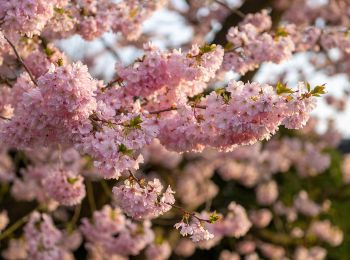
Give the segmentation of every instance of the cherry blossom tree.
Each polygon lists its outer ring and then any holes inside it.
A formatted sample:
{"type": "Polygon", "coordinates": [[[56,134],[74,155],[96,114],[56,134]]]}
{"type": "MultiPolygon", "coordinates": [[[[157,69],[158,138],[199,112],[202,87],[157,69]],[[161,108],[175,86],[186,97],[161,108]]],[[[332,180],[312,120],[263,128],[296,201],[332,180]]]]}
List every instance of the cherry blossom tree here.
{"type": "Polygon", "coordinates": [[[342,137],[330,119],[326,132],[317,132],[317,119],[310,116],[320,100],[325,100],[329,106],[341,111],[345,110],[347,91],[341,99],[326,94],[327,82],[310,83],[303,69],[294,75],[293,84],[288,82],[288,69],[276,75],[265,75],[265,80],[258,80],[256,76],[269,64],[282,65],[301,55],[315,71],[327,76],[350,74],[349,0],[328,0],[326,4],[305,0],[245,1],[151,0],[1,0],[0,5],[0,188],[0,243],[5,246],[1,253],[4,259],[128,259],[132,257],[162,260],[177,257],[221,259],[326,259],[328,250],[331,257],[350,256],[349,249],[335,252],[330,249],[341,245],[350,226],[342,223],[340,201],[349,196],[349,158],[343,158],[336,149],[342,137]],[[167,36],[155,25],[151,30],[144,28],[156,15],[173,15],[192,34],[180,43],[167,40],[167,36]],[[79,59],[69,53],[69,40],[98,43],[103,47],[100,54],[82,51],[79,59]],[[114,71],[110,76],[98,72],[96,62],[103,62],[103,70],[114,71]],[[124,59],[120,53],[131,48],[135,58],[124,59]],[[116,61],[109,63],[104,55],[111,55],[116,61]]]}

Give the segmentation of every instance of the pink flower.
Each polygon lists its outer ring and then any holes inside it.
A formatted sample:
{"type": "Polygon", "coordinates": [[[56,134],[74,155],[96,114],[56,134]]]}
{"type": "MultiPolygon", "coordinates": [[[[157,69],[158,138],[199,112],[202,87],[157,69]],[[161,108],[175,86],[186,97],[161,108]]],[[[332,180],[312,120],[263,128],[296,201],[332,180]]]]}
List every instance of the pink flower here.
{"type": "Polygon", "coordinates": [[[127,215],[133,218],[138,219],[146,219],[155,218],[161,215],[170,210],[175,202],[172,189],[168,187],[165,192],[162,193],[163,187],[158,179],[154,179],[154,180],[144,184],[140,184],[134,181],[126,181],[124,185],[117,186],[113,188],[113,192],[115,196],[117,203],[123,210],[127,215]]]}
{"type": "Polygon", "coordinates": [[[24,228],[24,233],[26,241],[28,245],[28,259],[53,259],[61,260],[63,255],[63,250],[59,245],[62,235],[60,231],[55,227],[52,220],[50,216],[36,212],[34,212],[30,217],[29,221],[24,228]]]}
{"type": "Polygon", "coordinates": [[[192,218],[191,224],[185,223],[182,221],[180,222],[175,224],[174,227],[179,230],[180,230],[180,234],[184,236],[188,236],[189,235],[192,241],[195,242],[200,242],[198,241],[213,239],[214,235],[204,228],[204,226],[196,219],[192,218]]]}
{"type": "Polygon", "coordinates": [[[150,227],[150,222],[146,221],[137,223],[126,219],[119,208],[112,209],[109,205],[105,205],[102,210],[94,212],[92,221],[91,222],[87,219],[82,219],[82,224],[80,228],[86,240],[95,247],[101,246],[107,255],[112,255],[116,254],[126,256],[139,254],[145,247],[153,241],[154,235],[150,227]]]}
{"type": "Polygon", "coordinates": [[[59,202],[60,204],[70,206],[74,205],[79,204],[86,195],[85,186],[83,182],[84,181],[83,177],[70,171],[61,169],[59,170],[55,170],[48,173],[48,176],[43,179],[43,187],[44,191],[48,194],[48,196],[59,202]]]}

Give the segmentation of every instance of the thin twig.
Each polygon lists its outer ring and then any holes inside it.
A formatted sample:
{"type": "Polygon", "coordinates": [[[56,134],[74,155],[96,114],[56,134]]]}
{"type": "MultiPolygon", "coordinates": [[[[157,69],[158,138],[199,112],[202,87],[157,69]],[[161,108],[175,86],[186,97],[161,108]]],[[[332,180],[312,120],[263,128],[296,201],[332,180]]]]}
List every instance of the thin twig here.
{"type": "Polygon", "coordinates": [[[0,241],[8,237],[9,236],[24,224],[26,223],[29,218],[31,214],[39,208],[39,206],[35,208],[30,212],[26,215],[21,218],[14,223],[3,232],[0,235],[0,241]]]}
{"type": "Polygon", "coordinates": [[[116,50],[113,49],[106,40],[102,37],[101,39],[100,37],[100,41],[106,50],[108,50],[116,60],[121,60],[120,56],[119,55],[116,50]]]}
{"type": "MultiPolygon", "coordinates": [[[[177,110],[177,107],[170,107],[168,108],[154,111],[150,111],[149,114],[159,114],[163,112],[167,112],[177,110]]],[[[205,109],[207,108],[206,106],[198,105],[192,105],[193,108],[205,109]]]]}
{"type": "Polygon", "coordinates": [[[28,216],[26,216],[22,218],[17,221],[11,226],[3,232],[0,236],[0,241],[4,239],[10,235],[24,224],[25,224],[28,219],[28,216]]]}
{"type": "Polygon", "coordinates": [[[28,68],[19,54],[14,44],[4,35],[4,37],[9,44],[13,50],[17,58],[29,75],[29,76],[32,81],[36,86],[38,85],[36,81],[29,68],[28,68]]]}
{"type": "Polygon", "coordinates": [[[70,223],[72,226],[73,227],[77,222],[79,218],[81,210],[81,203],[75,206],[74,214],[70,223]]]}
{"type": "Polygon", "coordinates": [[[240,11],[239,10],[230,8],[227,4],[222,2],[218,0],[215,0],[214,2],[224,7],[235,14],[242,18],[242,19],[245,18],[245,14],[240,11]]]}
{"type": "Polygon", "coordinates": [[[92,215],[93,213],[96,209],[96,205],[94,195],[92,183],[90,180],[86,180],[86,185],[88,201],[91,213],[92,215]]]}
{"type": "Polygon", "coordinates": [[[12,119],[4,117],[0,115],[0,119],[6,120],[10,121],[12,119]]]}
{"type": "Polygon", "coordinates": [[[113,194],[110,189],[110,188],[105,180],[102,180],[100,183],[106,195],[110,198],[114,197],[113,196],[113,194]]]}

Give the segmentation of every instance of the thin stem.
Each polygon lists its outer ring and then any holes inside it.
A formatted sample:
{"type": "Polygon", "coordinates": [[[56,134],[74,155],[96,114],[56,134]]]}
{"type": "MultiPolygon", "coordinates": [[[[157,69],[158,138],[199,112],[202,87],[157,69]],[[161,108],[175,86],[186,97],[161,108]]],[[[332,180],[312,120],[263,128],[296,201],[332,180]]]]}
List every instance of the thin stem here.
{"type": "Polygon", "coordinates": [[[116,51],[116,50],[113,49],[103,37],[99,39],[101,40],[100,41],[106,50],[108,50],[116,60],[121,60],[119,55],[116,51]]]}
{"type": "Polygon", "coordinates": [[[203,219],[197,216],[196,215],[194,212],[190,212],[179,206],[174,204],[166,203],[167,204],[179,210],[185,215],[186,215],[196,218],[197,220],[209,223],[211,223],[210,220],[206,219],[203,219]]]}
{"type": "MultiPolygon", "coordinates": [[[[177,110],[177,107],[173,106],[175,107],[170,107],[168,108],[155,111],[152,111],[148,113],[150,114],[159,114],[163,112],[167,112],[177,110]]],[[[198,105],[192,105],[193,108],[205,109],[207,108],[206,106],[198,105]]]]}
{"type": "Polygon", "coordinates": [[[103,89],[106,89],[111,88],[114,84],[118,83],[116,84],[120,84],[118,85],[122,87],[123,85],[124,87],[123,83],[123,80],[118,76],[117,76],[109,82],[107,84],[105,88],[103,89]]]}
{"type": "Polygon", "coordinates": [[[4,37],[9,44],[13,50],[17,58],[21,64],[27,72],[28,73],[30,78],[32,81],[36,86],[38,85],[36,81],[29,68],[28,68],[19,54],[14,44],[4,35],[4,37]]]}
{"type": "Polygon", "coordinates": [[[163,112],[167,112],[177,110],[177,108],[175,107],[171,107],[169,108],[163,109],[149,112],[149,114],[159,114],[163,112]]]}
{"type": "Polygon", "coordinates": [[[242,19],[245,18],[245,14],[240,11],[239,10],[230,8],[227,4],[222,2],[218,0],[214,0],[214,2],[224,7],[235,14],[242,18],[242,19]]]}
{"type": "Polygon", "coordinates": [[[96,205],[94,195],[92,183],[90,180],[87,180],[86,183],[87,193],[88,201],[91,213],[92,215],[93,213],[96,209],[96,205]]]}
{"type": "Polygon", "coordinates": [[[74,212],[74,214],[70,223],[71,226],[73,227],[77,222],[79,218],[81,210],[81,203],[77,205],[76,206],[74,212]]]}
{"type": "Polygon", "coordinates": [[[4,117],[0,115],[0,119],[6,120],[10,121],[12,119],[4,117]]]}
{"type": "Polygon", "coordinates": [[[129,177],[138,183],[140,187],[143,186],[141,182],[134,174],[131,170],[128,170],[129,174],[129,177]]]}
{"type": "Polygon", "coordinates": [[[106,195],[110,198],[114,197],[113,196],[113,194],[110,189],[106,181],[104,180],[103,179],[100,183],[106,195]]]}
{"type": "Polygon", "coordinates": [[[15,223],[8,228],[2,233],[0,235],[0,241],[8,237],[9,236],[24,224],[25,224],[29,217],[29,215],[33,212],[31,212],[15,222],[15,223]]]}

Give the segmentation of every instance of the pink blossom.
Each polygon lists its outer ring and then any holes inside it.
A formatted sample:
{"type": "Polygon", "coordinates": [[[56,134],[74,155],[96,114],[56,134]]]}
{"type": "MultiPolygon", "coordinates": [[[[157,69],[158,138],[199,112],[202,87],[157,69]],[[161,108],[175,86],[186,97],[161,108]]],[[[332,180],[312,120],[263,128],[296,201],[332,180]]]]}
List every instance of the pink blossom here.
{"type": "Polygon", "coordinates": [[[192,241],[195,242],[200,242],[198,241],[213,239],[214,235],[204,228],[204,226],[196,219],[192,219],[191,223],[186,223],[182,221],[180,222],[175,224],[174,227],[179,230],[181,235],[184,236],[189,236],[192,241]]]}
{"type": "Polygon", "coordinates": [[[59,243],[62,237],[61,233],[54,225],[51,217],[45,214],[41,214],[35,211],[30,217],[29,221],[24,228],[24,232],[26,241],[28,245],[28,259],[62,259],[63,249],[59,247],[59,243]]]}
{"type": "Polygon", "coordinates": [[[154,235],[150,227],[150,222],[147,221],[138,223],[126,219],[119,208],[112,209],[111,207],[106,205],[101,211],[95,211],[93,215],[93,221],[90,222],[88,219],[83,219],[82,222],[81,230],[86,240],[94,246],[101,246],[108,256],[116,254],[125,256],[132,255],[136,255],[154,240],[154,235]]]}
{"type": "Polygon", "coordinates": [[[277,183],[274,181],[267,181],[269,182],[262,183],[257,186],[256,191],[256,196],[257,202],[261,205],[271,205],[277,200],[278,196],[278,190],[277,183]]]}
{"type": "Polygon", "coordinates": [[[152,260],[163,260],[168,259],[171,254],[171,248],[168,242],[166,241],[164,241],[160,244],[154,244],[156,243],[151,244],[147,247],[145,252],[147,259],[152,260]]]}
{"type": "Polygon", "coordinates": [[[43,188],[49,196],[59,202],[60,204],[69,206],[79,204],[85,196],[86,192],[85,190],[85,186],[83,182],[84,181],[83,177],[75,173],[66,170],[60,169],[60,170],[49,172],[47,177],[43,178],[43,188]]]}
{"type": "Polygon", "coordinates": [[[297,260],[321,260],[326,259],[327,252],[324,248],[317,246],[312,247],[310,248],[306,248],[302,246],[298,246],[294,253],[294,259],[297,260]]]}
{"type": "Polygon", "coordinates": [[[185,257],[189,257],[194,254],[194,253],[196,249],[196,244],[189,239],[183,238],[181,238],[175,248],[174,251],[177,255],[185,257]]]}
{"type": "Polygon", "coordinates": [[[316,221],[311,224],[309,228],[308,232],[314,235],[320,240],[325,242],[334,247],[340,245],[343,241],[343,233],[338,227],[332,226],[331,222],[329,220],[326,220],[322,221],[316,221]]]}
{"type": "Polygon", "coordinates": [[[140,184],[134,181],[125,181],[124,185],[117,186],[113,188],[113,192],[115,196],[117,203],[123,210],[127,215],[133,218],[138,219],[146,219],[155,218],[161,215],[170,210],[175,202],[174,196],[173,195],[174,193],[170,187],[170,185],[163,193],[163,186],[158,179],[154,179],[154,180],[144,184],[140,184]]]}

